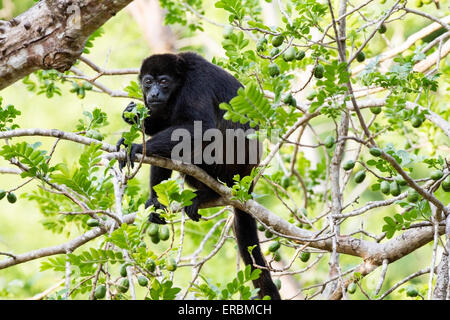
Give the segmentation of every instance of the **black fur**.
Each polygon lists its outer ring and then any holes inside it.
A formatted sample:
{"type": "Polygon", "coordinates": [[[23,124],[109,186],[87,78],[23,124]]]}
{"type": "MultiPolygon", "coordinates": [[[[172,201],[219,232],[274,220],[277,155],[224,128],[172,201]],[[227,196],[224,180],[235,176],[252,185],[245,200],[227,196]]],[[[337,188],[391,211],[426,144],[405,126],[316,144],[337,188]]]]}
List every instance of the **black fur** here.
{"type": "MultiPolygon", "coordinates": [[[[244,125],[223,119],[224,111],[218,108],[221,102],[228,102],[237,95],[237,90],[242,86],[234,77],[219,67],[207,61],[196,53],[182,53],[177,55],[171,54],[153,55],[143,61],[139,77],[144,95],[144,99],[150,115],[145,121],[145,133],[153,137],[146,142],[146,155],[155,155],[170,158],[172,149],[179,141],[171,142],[171,133],[178,128],[183,128],[193,132],[194,121],[202,121],[204,131],[210,128],[219,128],[224,134],[226,129],[249,129],[248,124],[244,125]],[[150,74],[152,79],[162,75],[168,75],[174,82],[170,84],[170,96],[166,102],[155,106],[148,103],[150,89],[155,93],[150,82],[145,85],[141,82],[150,74]]],[[[255,220],[252,216],[235,208],[235,231],[240,253],[246,265],[255,263],[262,266],[266,266],[266,262],[260,250],[255,220]],[[254,261],[253,262],[246,248],[257,245],[252,253],[254,261]]],[[[248,164],[248,150],[245,164],[209,164],[202,163],[197,165],[213,177],[229,186],[233,186],[233,178],[237,173],[242,177],[250,174],[252,169],[257,164],[248,164]]],[[[218,198],[217,194],[205,185],[191,176],[186,176],[187,183],[197,189],[193,204],[185,209],[187,214],[194,222],[199,220],[198,208],[200,204],[218,198]]],[[[267,270],[262,269],[260,278],[254,282],[255,287],[260,288],[259,297],[269,295],[273,299],[280,299],[280,295],[267,270]]],[[[153,166],[151,170],[150,184],[151,194],[146,206],[155,205],[156,208],[162,208],[156,197],[153,186],[170,177],[170,170],[153,166]]],[[[149,218],[153,223],[166,223],[157,213],[152,213],[149,218]]],[[[142,152],[142,145],[132,144],[132,155],[142,152]]]]}

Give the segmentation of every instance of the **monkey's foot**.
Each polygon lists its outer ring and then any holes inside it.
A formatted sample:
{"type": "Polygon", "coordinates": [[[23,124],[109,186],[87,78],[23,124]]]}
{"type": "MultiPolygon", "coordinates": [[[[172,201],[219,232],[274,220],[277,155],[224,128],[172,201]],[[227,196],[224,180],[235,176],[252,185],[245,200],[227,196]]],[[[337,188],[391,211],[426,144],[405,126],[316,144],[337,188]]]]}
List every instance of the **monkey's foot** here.
{"type": "Polygon", "coordinates": [[[194,200],[193,204],[187,207],[185,207],[185,211],[189,218],[193,220],[194,221],[198,222],[200,220],[201,216],[201,215],[198,214],[198,206],[194,200]]]}

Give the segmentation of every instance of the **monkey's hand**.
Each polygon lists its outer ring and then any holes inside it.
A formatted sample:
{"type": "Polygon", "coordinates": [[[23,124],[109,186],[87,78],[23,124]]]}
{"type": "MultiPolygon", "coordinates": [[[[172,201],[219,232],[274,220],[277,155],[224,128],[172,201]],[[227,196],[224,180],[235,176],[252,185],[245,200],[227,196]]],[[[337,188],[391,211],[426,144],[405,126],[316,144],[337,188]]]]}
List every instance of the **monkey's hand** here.
{"type": "MultiPolygon", "coordinates": [[[[166,223],[165,219],[160,216],[157,212],[153,212],[149,215],[148,219],[150,222],[158,224],[166,224],[166,223]]],[[[160,203],[155,196],[152,198],[148,199],[145,204],[145,208],[147,208],[153,205],[155,208],[156,209],[163,209],[166,207],[160,203]]]]}
{"type": "Polygon", "coordinates": [[[125,122],[131,125],[136,124],[138,121],[138,119],[136,115],[134,118],[130,118],[126,116],[126,113],[132,112],[135,107],[137,106],[135,102],[130,102],[126,108],[124,110],[122,114],[122,117],[125,122]]]}
{"type": "MultiPolygon", "coordinates": [[[[119,160],[119,169],[122,170],[126,165],[129,160],[132,169],[133,167],[134,169],[134,163],[136,159],[136,154],[140,153],[141,154],[143,153],[143,149],[142,144],[135,144],[133,143],[130,148],[130,153],[128,154],[127,152],[127,159],[125,160],[119,160]]],[[[116,150],[120,152],[120,148],[123,144],[128,149],[128,145],[124,143],[125,138],[120,138],[117,143],[116,146],[116,150]]]]}

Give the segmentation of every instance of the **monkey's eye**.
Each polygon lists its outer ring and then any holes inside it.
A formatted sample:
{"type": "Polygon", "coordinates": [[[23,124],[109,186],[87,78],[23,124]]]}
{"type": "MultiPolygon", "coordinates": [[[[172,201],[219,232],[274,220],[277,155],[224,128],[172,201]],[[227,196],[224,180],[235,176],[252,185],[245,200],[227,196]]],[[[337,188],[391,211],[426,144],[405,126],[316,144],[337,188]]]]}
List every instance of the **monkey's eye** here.
{"type": "Polygon", "coordinates": [[[153,81],[150,79],[146,79],[144,82],[145,85],[148,86],[152,85],[153,81]]]}
{"type": "Polygon", "coordinates": [[[167,85],[168,84],[168,80],[164,79],[161,79],[160,82],[161,85],[167,85]]]}

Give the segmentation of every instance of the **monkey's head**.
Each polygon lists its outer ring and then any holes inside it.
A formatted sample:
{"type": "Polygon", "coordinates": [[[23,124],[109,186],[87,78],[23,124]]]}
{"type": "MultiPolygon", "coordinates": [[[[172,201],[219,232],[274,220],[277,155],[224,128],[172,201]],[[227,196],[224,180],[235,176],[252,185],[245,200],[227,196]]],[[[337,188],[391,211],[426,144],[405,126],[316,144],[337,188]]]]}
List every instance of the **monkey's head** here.
{"type": "Polygon", "coordinates": [[[183,58],[175,54],[156,54],[145,59],[141,67],[139,78],[144,97],[145,103],[148,109],[155,111],[162,109],[168,105],[171,98],[183,82],[185,71],[185,62],[183,58]]]}

